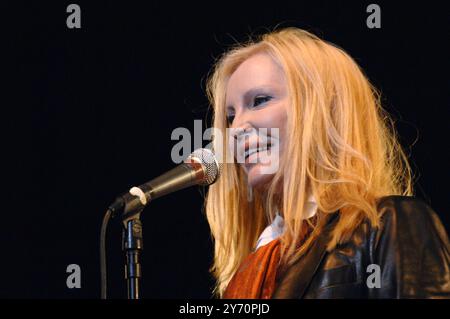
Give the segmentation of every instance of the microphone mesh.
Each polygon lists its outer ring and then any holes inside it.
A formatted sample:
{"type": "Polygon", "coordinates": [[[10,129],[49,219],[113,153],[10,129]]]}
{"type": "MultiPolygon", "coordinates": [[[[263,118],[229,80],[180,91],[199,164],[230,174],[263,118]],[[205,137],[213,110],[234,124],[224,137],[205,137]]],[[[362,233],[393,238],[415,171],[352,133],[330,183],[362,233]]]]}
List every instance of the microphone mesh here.
{"type": "Polygon", "coordinates": [[[204,177],[202,181],[200,181],[199,185],[208,185],[212,184],[217,180],[220,175],[222,168],[222,163],[218,162],[215,155],[212,150],[204,148],[200,148],[192,152],[184,162],[194,161],[201,164],[203,168],[204,173],[204,177]]]}

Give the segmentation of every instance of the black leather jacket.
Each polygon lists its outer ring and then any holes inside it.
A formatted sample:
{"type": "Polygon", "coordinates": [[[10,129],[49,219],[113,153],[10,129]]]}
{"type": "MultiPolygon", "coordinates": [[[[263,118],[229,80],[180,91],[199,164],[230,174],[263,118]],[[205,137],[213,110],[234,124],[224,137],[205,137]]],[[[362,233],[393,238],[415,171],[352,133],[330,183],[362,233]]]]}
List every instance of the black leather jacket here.
{"type": "Polygon", "coordinates": [[[422,201],[411,197],[399,196],[387,196],[380,200],[378,208],[382,213],[380,229],[371,228],[368,222],[362,223],[355,232],[350,242],[338,246],[330,252],[325,251],[331,230],[339,217],[332,218],[324,231],[308,252],[296,263],[289,268],[281,278],[272,297],[277,298],[439,298],[450,298],[450,243],[445,230],[436,213],[422,201]]]}

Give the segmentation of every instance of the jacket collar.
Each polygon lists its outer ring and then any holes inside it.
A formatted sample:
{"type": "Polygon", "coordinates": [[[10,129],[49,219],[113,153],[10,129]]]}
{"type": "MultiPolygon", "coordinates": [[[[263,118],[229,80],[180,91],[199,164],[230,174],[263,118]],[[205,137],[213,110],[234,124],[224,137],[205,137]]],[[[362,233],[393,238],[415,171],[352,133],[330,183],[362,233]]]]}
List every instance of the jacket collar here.
{"type": "Polygon", "coordinates": [[[327,243],[329,243],[331,232],[335,225],[338,219],[338,213],[336,212],[330,216],[326,226],[315,242],[314,242],[309,250],[297,261],[287,269],[281,278],[272,296],[273,299],[299,299],[303,297],[326,252],[327,243]]]}

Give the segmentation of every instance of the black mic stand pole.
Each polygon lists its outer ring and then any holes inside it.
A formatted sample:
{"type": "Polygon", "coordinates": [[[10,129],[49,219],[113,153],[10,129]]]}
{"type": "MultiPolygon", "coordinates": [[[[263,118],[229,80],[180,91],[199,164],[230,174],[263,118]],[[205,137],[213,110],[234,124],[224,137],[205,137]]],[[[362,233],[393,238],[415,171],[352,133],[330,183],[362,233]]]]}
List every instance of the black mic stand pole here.
{"type": "Polygon", "coordinates": [[[125,253],[126,260],[125,269],[125,278],[127,282],[128,299],[140,299],[140,281],[142,274],[140,259],[140,255],[143,249],[143,240],[142,223],[140,219],[140,212],[135,214],[130,218],[123,220],[123,242],[122,249],[125,253]]]}

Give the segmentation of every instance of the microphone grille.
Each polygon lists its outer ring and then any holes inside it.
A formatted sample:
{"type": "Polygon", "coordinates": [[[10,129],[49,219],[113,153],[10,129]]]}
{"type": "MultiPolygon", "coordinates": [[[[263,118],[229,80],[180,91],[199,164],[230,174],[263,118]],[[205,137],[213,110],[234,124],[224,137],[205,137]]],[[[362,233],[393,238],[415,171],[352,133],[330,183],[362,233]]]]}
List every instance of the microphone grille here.
{"type": "Polygon", "coordinates": [[[203,166],[204,176],[202,180],[199,184],[202,185],[208,185],[212,184],[219,178],[222,168],[222,163],[219,163],[213,151],[209,149],[205,148],[200,148],[192,152],[184,162],[194,161],[199,163],[203,166]]]}

